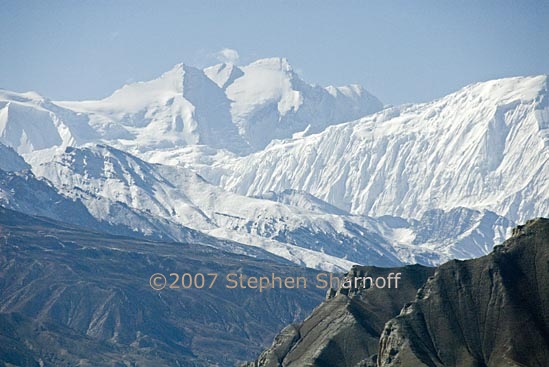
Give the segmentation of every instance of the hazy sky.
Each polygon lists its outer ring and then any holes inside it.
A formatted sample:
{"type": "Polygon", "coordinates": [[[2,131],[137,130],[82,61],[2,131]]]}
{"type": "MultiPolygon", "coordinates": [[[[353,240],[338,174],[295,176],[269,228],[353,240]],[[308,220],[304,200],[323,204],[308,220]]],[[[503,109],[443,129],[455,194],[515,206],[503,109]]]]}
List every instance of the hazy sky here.
{"type": "Polygon", "coordinates": [[[247,1],[10,1],[0,0],[0,88],[21,91],[34,90],[52,99],[88,99],[104,97],[127,82],[152,79],[179,62],[201,67],[216,64],[219,51],[225,48],[237,50],[244,64],[259,57],[285,56],[306,81],[322,85],[356,83],[362,84],[386,103],[394,104],[429,100],[444,95],[472,82],[508,76],[549,73],[549,1],[419,1],[334,1],[263,1],[259,0],[247,1]]]}

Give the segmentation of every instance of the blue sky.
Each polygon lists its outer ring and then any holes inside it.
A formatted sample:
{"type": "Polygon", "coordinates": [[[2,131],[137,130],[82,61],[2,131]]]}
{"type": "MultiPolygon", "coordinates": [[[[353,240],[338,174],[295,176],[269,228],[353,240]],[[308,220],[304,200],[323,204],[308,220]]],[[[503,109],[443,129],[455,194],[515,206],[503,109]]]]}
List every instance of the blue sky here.
{"type": "Polygon", "coordinates": [[[0,1],[0,88],[21,91],[34,90],[53,99],[88,99],[104,97],[127,82],[154,78],[179,62],[202,67],[217,63],[216,54],[223,48],[237,49],[242,64],[262,57],[285,56],[306,81],[322,85],[356,83],[362,84],[386,103],[420,102],[442,96],[472,82],[517,75],[549,74],[549,1],[352,1],[297,1],[100,1],[0,1]]]}

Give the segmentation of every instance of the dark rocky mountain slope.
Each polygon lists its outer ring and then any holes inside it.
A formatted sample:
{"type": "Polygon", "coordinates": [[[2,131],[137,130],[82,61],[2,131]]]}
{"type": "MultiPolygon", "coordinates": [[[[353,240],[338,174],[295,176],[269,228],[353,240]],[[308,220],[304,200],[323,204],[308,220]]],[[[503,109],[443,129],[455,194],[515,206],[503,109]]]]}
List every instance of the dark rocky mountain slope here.
{"type": "Polygon", "coordinates": [[[43,218],[29,216],[0,207],[0,366],[41,367],[90,366],[97,367],[110,366],[231,366],[257,355],[283,325],[303,319],[322,299],[322,291],[312,287],[305,289],[267,289],[261,293],[256,289],[227,289],[222,277],[231,272],[257,277],[267,275],[316,277],[317,272],[296,266],[258,249],[257,258],[225,252],[213,247],[199,244],[156,242],[89,231],[43,218]],[[212,288],[170,289],[155,291],[149,286],[149,277],[156,272],[164,273],[219,273],[219,278],[212,288]]]}
{"type": "Polygon", "coordinates": [[[488,255],[477,259],[464,261],[451,261],[435,269],[416,266],[388,269],[365,267],[355,267],[347,274],[352,277],[366,273],[374,276],[401,271],[403,280],[398,289],[340,289],[316,309],[302,324],[288,326],[275,339],[273,345],[247,366],[264,367],[295,367],[300,366],[341,367],[499,367],[514,366],[549,367],[549,219],[536,219],[516,228],[510,238],[488,255]]]}
{"type": "Polygon", "coordinates": [[[515,366],[544,367],[549,366],[549,219],[537,219],[515,229],[513,236],[502,245],[496,247],[491,254],[481,258],[467,261],[451,261],[439,267],[435,274],[418,293],[416,300],[404,308],[399,316],[387,323],[380,342],[379,366],[418,366],[494,367],[515,366]]]}
{"type": "Polygon", "coordinates": [[[290,325],[283,330],[269,349],[262,353],[256,362],[248,364],[248,366],[274,367],[283,366],[293,367],[308,366],[323,366],[328,367],[353,366],[362,361],[375,361],[380,336],[387,321],[398,314],[403,304],[413,298],[417,291],[434,272],[434,268],[415,265],[398,268],[360,267],[355,265],[347,275],[352,278],[368,276],[373,278],[382,277],[386,278],[391,273],[401,273],[401,279],[398,284],[398,288],[378,288],[374,286],[367,288],[362,287],[346,289],[340,289],[336,292],[328,295],[328,299],[318,307],[313,312],[301,325],[290,325]]]}

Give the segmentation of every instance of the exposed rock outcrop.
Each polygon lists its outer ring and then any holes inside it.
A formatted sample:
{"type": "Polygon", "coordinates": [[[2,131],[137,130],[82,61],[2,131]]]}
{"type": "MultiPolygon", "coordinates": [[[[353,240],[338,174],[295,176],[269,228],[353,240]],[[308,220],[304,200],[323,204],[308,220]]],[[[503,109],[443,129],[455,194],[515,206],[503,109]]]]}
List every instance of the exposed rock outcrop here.
{"type": "Polygon", "coordinates": [[[402,282],[398,289],[345,289],[329,292],[329,297],[300,325],[290,325],[279,334],[271,347],[262,353],[258,359],[246,366],[261,367],[327,366],[334,367],[513,367],[518,366],[541,367],[549,366],[549,219],[542,218],[530,221],[514,229],[512,237],[499,246],[489,255],[477,259],[464,261],[451,261],[435,269],[416,266],[387,269],[367,267],[353,267],[348,275],[352,277],[368,274],[372,276],[394,272],[402,272],[402,282]]]}
{"type": "Polygon", "coordinates": [[[318,307],[313,312],[301,325],[289,325],[276,338],[272,346],[261,355],[258,360],[247,365],[255,367],[302,366],[350,367],[362,363],[365,367],[375,363],[379,339],[385,323],[398,314],[403,304],[414,297],[417,290],[434,272],[434,268],[415,265],[399,268],[355,267],[346,275],[352,279],[366,277],[378,278],[387,276],[392,273],[402,273],[397,288],[393,287],[377,288],[373,286],[364,289],[360,284],[358,288],[352,287],[348,289],[341,288],[336,292],[332,290],[328,291],[328,299],[318,307]]]}
{"type": "Polygon", "coordinates": [[[485,366],[489,367],[514,366],[544,367],[549,365],[549,219],[537,219],[515,229],[511,238],[495,248],[492,254],[478,259],[467,261],[452,261],[441,266],[421,290],[414,302],[404,308],[399,316],[387,323],[380,342],[379,366],[485,366]]]}

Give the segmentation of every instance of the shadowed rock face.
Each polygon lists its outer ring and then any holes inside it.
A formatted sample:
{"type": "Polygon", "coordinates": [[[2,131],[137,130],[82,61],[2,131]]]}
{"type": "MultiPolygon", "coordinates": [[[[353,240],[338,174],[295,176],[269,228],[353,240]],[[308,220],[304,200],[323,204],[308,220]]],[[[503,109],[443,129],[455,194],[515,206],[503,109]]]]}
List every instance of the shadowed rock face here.
{"type": "Polygon", "coordinates": [[[492,254],[481,258],[467,261],[452,261],[439,267],[435,274],[419,292],[416,300],[404,308],[399,316],[387,323],[380,342],[379,366],[441,366],[486,367],[515,366],[544,367],[549,365],[549,219],[537,219],[515,229],[513,236],[502,245],[495,248],[492,254]]]}
{"type": "Polygon", "coordinates": [[[413,298],[419,287],[434,273],[434,268],[416,265],[398,268],[353,267],[347,275],[352,278],[359,277],[386,278],[391,273],[402,273],[397,288],[380,288],[373,287],[363,288],[340,289],[336,292],[329,292],[328,299],[318,307],[313,312],[301,325],[291,325],[284,329],[274,342],[272,346],[261,355],[256,362],[248,364],[248,366],[274,367],[283,366],[324,366],[329,367],[354,366],[363,361],[367,366],[366,361],[375,361],[380,335],[386,322],[398,314],[403,304],[413,298]]]}
{"type": "Polygon", "coordinates": [[[422,367],[499,367],[514,366],[549,367],[549,219],[537,219],[515,229],[511,238],[498,247],[489,255],[474,260],[449,262],[436,269],[417,266],[388,269],[367,267],[351,269],[350,275],[402,273],[402,282],[398,289],[353,289],[349,291],[342,289],[332,295],[301,324],[288,326],[275,339],[273,345],[254,362],[247,365],[257,367],[329,366],[334,367],[422,367]]]}
{"type": "Polygon", "coordinates": [[[32,217],[0,207],[0,366],[39,367],[89,366],[94,367],[232,366],[257,355],[283,325],[301,320],[322,300],[322,292],[314,288],[302,289],[268,289],[261,293],[256,289],[227,289],[222,279],[229,271],[259,277],[273,272],[280,276],[303,276],[313,279],[317,272],[297,267],[267,253],[254,258],[237,255],[199,244],[155,242],[89,231],[43,218],[32,217]],[[149,276],[160,271],[167,277],[171,272],[196,274],[219,273],[219,278],[213,288],[168,289],[153,291],[149,284],[149,276]]]}

